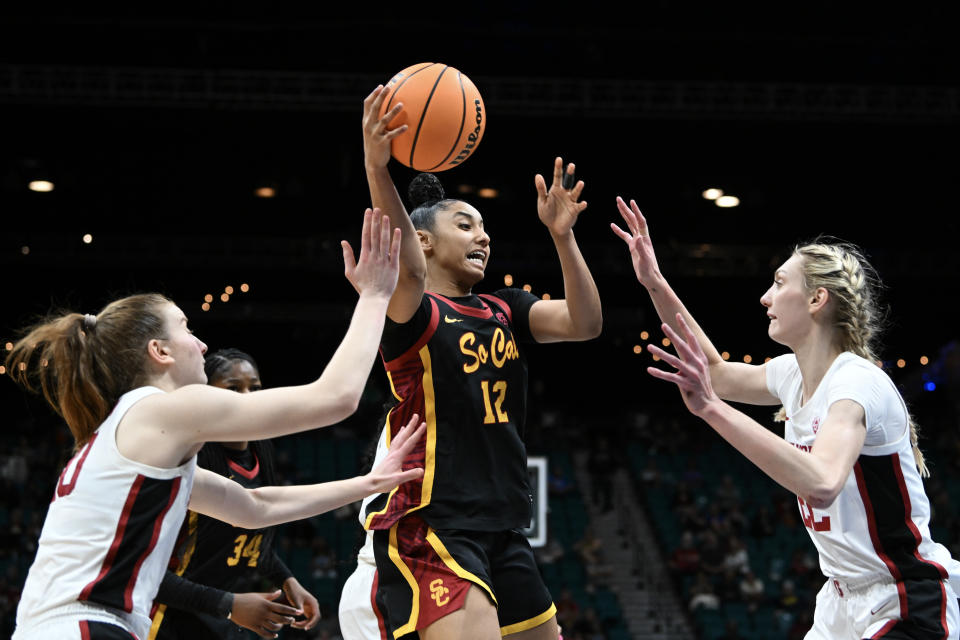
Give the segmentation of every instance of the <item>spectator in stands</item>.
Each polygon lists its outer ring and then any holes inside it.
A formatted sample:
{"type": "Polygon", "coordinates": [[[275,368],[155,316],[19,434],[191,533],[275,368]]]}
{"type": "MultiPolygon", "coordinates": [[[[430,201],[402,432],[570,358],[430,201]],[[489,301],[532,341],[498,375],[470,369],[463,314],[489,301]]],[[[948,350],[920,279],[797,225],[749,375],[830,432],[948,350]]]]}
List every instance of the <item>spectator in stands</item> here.
{"type": "Polygon", "coordinates": [[[787,632],[786,640],[804,640],[813,624],[813,614],[808,610],[802,610],[794,617],[787,632]]]}
{"type": "Polygon", "coordinates": [[[727,513],[721,507],[718,503],[714,502],[709,504],[706,520],[708,528],[715,533],[719,540],[726,540],[731,534],[731,527],[727,513]]]}
{"type": "Polygon", "coordinates": [[[668,564],[673,571],[682,575],[692,575],[700,569],[700,554],[696,546],[693,533],[688,530],[683,532],[680,543],[676,549],[671,553],[668,564]]]}
{"type": "Polygon", "coordinates": [[[645,486],[650,487],[658,487],[661,482],[661,474],[655,457],[651,455],[647,457],[646,462],[640,474],[641,479],[645,486]]]}
{"type": "Polygon", "coordinates": [[[592,527],[588,526],[585,531],[583,538],[577,542],[574,546],[582,562],[589,580],[591,588],[601,583],[611,575],[611,568],[605,561],[603,553],[603,541],[595,535],[592,527]]]}
{"type": "Polygon", "coordinates": [[[680,476],[681,481],[683,482],[694,491],[698,490],[701,486],[703,482],[703,474],[699,467],[696,459],[693,455],[689,455],[686,459],[684,468],[680,476]]]}
{"type": "Polygon", "coordinates": [[[557,622],[563,629],[574,629],[575,625],[580,613],[580,606],[574,598],[570,589],[564,586],[561,591],[560,597],[555,601],[557,622]]]}
{"type": "Polygon", "coordinates": [[[552,564],[562,558],[565,552],[564,548],[555,535],[551,535],[548,529],[547,543],[543,547],[535,548],[534,553],[537,559],[538,565],[545,565],[552,564]]]}
{"type": "Polygon", "coordinates": [[[819,575],[819,568],[816,560],[810,552],[805,547],[797,547],[791,556],[789,568],[790,572],[797,576],[805,578],[813,573],[819,575]]]}
{"type": "Polygon", "coordinates": [[[740,536],[746,534],[749,528],[749,522],[740,505],[735,503],[727,512],[727,520],[729,524],[729,530],[732,534],[740,536]]]}
{"type": "Polygon", "coordinates": [[[685,529],[690,529],[695,531],[699,531],[705,527],[705,522],[700,513],[700,507],[696,502],[687,484],[682,482],[677,487],[673,502],[673,508],[681,527],[685,529]]]}
{"type": "Polygon", "coordinates": [[[726,552],[715,533],[708,528],[701,536],[700,552],[701,566],[702,570],[711,575],[717,575],[723,572],[726,552]]]}
{"type": "Polygon", "coordinates": [[[721,481],[714,492],[715,498],[722,509],[727,510],[740,503],[741,497],[741,492],[730,474],[723,474],[721,481]]]}
{"type": "Polygon", "coordinates": [[[584,640],[605,640],[605,635],[603,631],[603,627],[597,615],[596,609],[592,607],[587,607],[584,611],[582,616],[578,618],[574,625],[573,632],[580,635],[584,640]]]}
{"type": "Polygon", "coordinates": [[[728,541],[728,547],[724,557],[724,567],[733,569],[739,573],[744,573],[749,570],[749,555],[746,547],[741,539],[737,537],[731,537],[728,541]]]}
{"type": "Polygon", "coordinates": [[[312,576],[315,578],[336,578],[336,557],[326,538],[322,536],[316,536],[312,543],[312,576]]]}
{"type": "Polygon", "coordinates": [[[800,598],[796,591],[794,582],[790,579],[785,579],[781,584],[780,594],[777,600],[777,609],[782,611],[794,613],[800,608],[801,604],[800,598]]]}
{"type": "Polygon", "coordinates": [[[749,611],[753,612],[757,610],[759,606],[763,604],[765,600],[765,588],[763,580],[749,568],[746,573],[741,577],[739,588],[742,599],[747,603],[749,611]]]}
{"type": "Polygon", "coordinates": [[[612,450],[607,437],[600,437],[589,453],[588,469],[591,475],[592,491],[592,498],[595,504],[599,505],[603,512],[608,512],[613,509],[613,477],[619,465],[617,458],[612,450]]]}
{"type": "Polygon", "coordinates": [[[775,532],[776,524],[774,516],[767,504],[761,504],[758,508],[751,523],[750,532],[753,537],[760,538],[772,536],[775,532]]]}
{"type": "Polygon", "coordinates": [[[689,604],[689,610],[694,611],[700,608],[715,610],[719,608],[720,602],[710,578],[705,573],[701,571],[697,575],[695,580],[690,589],[691,598],[689,604]]]}
{"type": "Polygon", "coordinates": [[[724,635],[719,636],[718,640],[743,640],[744,636],[739,633],[739,623],[734,619],[728,619],[725,624],[724,635]]]}
{"type": "Polygon", "coordinates": [[[718,595],[722,603],[737,602],[741,600],[741,576],[733,568],[725,568],[718,581],[716,589],[718,595]]]}

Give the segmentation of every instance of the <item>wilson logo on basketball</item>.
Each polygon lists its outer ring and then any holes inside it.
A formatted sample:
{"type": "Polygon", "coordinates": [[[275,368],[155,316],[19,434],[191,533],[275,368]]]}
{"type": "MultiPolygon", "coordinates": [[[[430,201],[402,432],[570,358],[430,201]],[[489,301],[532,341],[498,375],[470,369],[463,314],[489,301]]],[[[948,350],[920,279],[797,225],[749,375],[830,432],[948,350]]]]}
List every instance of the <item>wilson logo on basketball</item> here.
{"type": "Polygon", "coordinates": [[[442,607],[448,603],[450,599],[448,595],[449,593],[449,589],[443,586],[443,580],[438,578],[434,580],[430,583],[431,598],[435,601],[438,607],[442,607]]]}
{"type": "Polygon", "coordinates": [[[456,165],[464,161],[470,154],[480,138],[483,130],[483,116],[482,103],[480,99],[475,99],[475,106],[476,114],[475,119],[476,125],[473,131],[467,137],[467,142],[464,147],[454,159],[448,164],[456,165]]]}

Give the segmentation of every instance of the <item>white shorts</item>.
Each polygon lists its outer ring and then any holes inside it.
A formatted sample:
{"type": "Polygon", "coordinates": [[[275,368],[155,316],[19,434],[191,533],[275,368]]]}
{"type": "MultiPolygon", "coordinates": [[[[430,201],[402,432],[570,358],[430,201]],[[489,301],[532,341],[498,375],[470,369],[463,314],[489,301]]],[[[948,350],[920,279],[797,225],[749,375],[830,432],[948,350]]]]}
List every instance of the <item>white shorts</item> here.
{"type": "Polygon", "coordinates": [[[886,640],[958,640],[960,625],[957,597],[948,581],[920,580],[895,583],[891,580],[878,582],[862,588],[851,588],[840,580],[828,579],[817,595],[813,628],[805,635],[805,640],[861,640],[865,638],[882,638],[886,640]]]}
{"type": "Polygon", "coordinates": [[[23,620],[14,631],[11,640],[146,640],[146,635],[139,636],[130,630],[131,622],[109,610],[81,603],[76,603],[51,610],[34,619],[23,620]]]}
{"type": "Polygon", "coordinates": [[[376,566],[360,561],[357,567],[344,584],[339,603],[338,612],[340,631],[344,640],[382,640],[386,638],[385,629],[374,608],[373,601],[376,566]]]}

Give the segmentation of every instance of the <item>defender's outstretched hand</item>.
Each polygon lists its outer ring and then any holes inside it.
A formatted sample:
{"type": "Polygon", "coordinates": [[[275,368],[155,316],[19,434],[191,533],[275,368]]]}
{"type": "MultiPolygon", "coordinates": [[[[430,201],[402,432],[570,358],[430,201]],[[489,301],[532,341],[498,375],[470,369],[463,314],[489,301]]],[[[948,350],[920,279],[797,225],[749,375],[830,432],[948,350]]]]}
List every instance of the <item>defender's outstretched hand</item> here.
{"type": "Polygon", "coordinates": [[[618,208],[629,230],[629,234],[614,223],[610,224],[611,228],[617,236],[624,240],[630,251],[635,274],[639,282],[645,286],[650,286],[654,279],[661,276],[647,226],[646,220],[640,211],[635,201],[631,199],[629,208],[622,198],[618,196],[617,201],[618,208]]]}
{"type": "Polygon", "coordinates": [[[398,103],[392,106],[381,118],[379,114],[384,99],[389,92],[383,85],[379,85],[363,100],[363,135],[365,160],[366,164],[372,167],[386,167],[391,157],[391,143],[393,139],[407,130],[408,126],[404,124],[388,131],[388,124],[403,110],[403,103],[398,103]]]}
{"type": "Polygon", "coordinates": [[[381,216],[379,209],[369,209],[365,210],[361,241],[360,260],[355,259],[352,247],[347,241],[341,241],[346,277],[358,293],[382,294],[389,298],[396,287],[398,279],[401,232],[399,228],[394,229],[391,237],[390,222],[388,216],[381,216]]]}
{"type": "Polygon", "coordinates": [[[406,425],[390,440],[389,452],[379,464],[371,470],[369,476],[374,482],[376,492],[381,493],[389,491],[400,484],[421,478],[424,473],[423,468],[416,468],[403,471],[402,466],[404,461],[409,454],[420,442],[426,430],[426,422],[421,422],[418,415],[414,414],[406,425]]]}
{"type": "Polygon", "coordinates": [[[677,312],[676,321],[684,333],[683,339],[666,322],[661,325],[666,335],[674,345],[679,358],[653,345],[648,346],[649,351],[658,356],[678,371],[671,372],[649,366],[647,371],[656,378],[675,383],[679,387],[685,406],[695,415],[700,416],[711,403],[720,401],[712,387],[710,377],[708,360],[696,337],[681,315],[677,312]]]}
{"type": "MultiPolygon", "coordinates": [[[[560,236],[568,234],[576,222],[579,215],[587,206],[587,202],[579,200],[585,182],[581,180],[568,187],[564,187],[563,162],[561,157],[557,157],[554,162],[553,181],[548,191],[544,177],[538,173],[535,177],[535,184],[538,194],[538,215],[542,222],[556,235],[560,236]]],[[[569,163],[566,170],[568,183],[574,180],[575,164],[569,163]]]]}

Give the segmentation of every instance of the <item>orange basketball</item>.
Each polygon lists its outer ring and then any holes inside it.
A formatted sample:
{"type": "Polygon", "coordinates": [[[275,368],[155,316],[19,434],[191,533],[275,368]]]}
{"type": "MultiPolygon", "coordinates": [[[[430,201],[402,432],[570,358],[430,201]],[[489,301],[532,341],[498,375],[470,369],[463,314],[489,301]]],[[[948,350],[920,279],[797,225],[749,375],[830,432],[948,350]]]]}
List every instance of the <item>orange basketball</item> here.
{"type": "Polygon", "coordinates": [[[385,88],[386,94],[381,107],[381,116],[399,102],[403,103],[403,109],[388,125],[392,129],[407,123],[408,130],[392,140],[391,155],[404,165],[422,172],[439,172],[458,166],[472,154],[481,141],[485,128],[486,114],[481,95],[471,80],[457,69],[444,64],[427,62],[405,68],[390,79],[385,88]]]}

